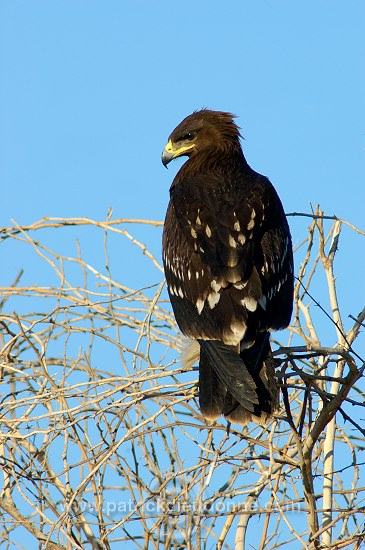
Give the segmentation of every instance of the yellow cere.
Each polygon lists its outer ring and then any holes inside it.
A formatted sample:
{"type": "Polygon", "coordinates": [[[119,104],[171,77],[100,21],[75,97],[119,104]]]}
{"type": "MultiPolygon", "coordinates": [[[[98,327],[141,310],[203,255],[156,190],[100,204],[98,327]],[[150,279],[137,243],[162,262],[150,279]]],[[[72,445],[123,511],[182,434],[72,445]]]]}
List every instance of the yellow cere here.
{"type": "Polygon", "coordinates": [[[180,147],[175,149],[173,144],[170,139],[169,141],[165,147],[165,151],[170,154],[173,154],[174,158],[179,156],[186,151],[187,151],[195,147],[195,144],[188,144],[190,145],[180,147]]]}

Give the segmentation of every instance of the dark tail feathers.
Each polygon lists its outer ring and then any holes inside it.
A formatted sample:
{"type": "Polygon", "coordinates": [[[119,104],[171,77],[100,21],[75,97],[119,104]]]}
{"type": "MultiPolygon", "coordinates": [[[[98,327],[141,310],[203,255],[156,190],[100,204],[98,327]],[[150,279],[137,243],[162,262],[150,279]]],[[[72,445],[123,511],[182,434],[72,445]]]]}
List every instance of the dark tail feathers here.
{"type": "Polygon", "coordinates": [[[259,334],[252,348],[241,350],[239,355],[234,346],[226,345],[219,341],[200,340],[200,358],[199,397],[201,411],[204,417],[210,420],[215,420],[223,413],[230,422],[245,424],[252,419],[264,420],[277,408],[277,389],[274,376],[274,360],[268,357],[271,350],[268,333],[259,334]]]}

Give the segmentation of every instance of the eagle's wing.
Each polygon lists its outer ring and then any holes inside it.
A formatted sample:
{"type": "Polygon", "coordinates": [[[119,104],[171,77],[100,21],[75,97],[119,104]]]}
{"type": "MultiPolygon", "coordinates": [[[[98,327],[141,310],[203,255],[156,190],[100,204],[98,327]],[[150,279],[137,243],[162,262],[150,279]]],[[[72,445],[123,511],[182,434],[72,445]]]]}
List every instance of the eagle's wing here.
{"type": "MultiPolygon", "coordinates": [[[[294,267],[293,263],[292,246],[290,231],[284,213],[280,222],[274,227],[269,227],[264,231],[261,242],[261,247],[263,255],[263,263],[261,269],[262,288],[266,297],[266,319],[267,327],[273,330],[279,330],[285,328],[289,325],[292,311],[293,299],[294,267]]],[[[280,212],[275,215],[278,217],[280,212]]]]}

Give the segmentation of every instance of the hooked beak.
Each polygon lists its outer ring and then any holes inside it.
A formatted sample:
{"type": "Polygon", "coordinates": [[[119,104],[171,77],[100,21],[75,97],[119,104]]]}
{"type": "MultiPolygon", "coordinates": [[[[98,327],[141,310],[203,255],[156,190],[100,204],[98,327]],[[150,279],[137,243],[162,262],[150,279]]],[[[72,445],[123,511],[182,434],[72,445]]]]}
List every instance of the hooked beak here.
{"type": "Polygon", "coordinates": [[[163,151],[161,159],[164,166],[167,168],[167,166],[171,160],[175,157],[175,152],[174,154],[171,139],[165,147],[163,151]]]}
{"type": "Polygon", "coordinates": [[[189,156],[191,151],[195,146],[195,144],[186,144],[182,146],[178,147],[169,140],[163,151],[162,156],[162,161],[163,165],[167,168],[168,163],[172,160],[178,157],[186,155],[189,156]]]}

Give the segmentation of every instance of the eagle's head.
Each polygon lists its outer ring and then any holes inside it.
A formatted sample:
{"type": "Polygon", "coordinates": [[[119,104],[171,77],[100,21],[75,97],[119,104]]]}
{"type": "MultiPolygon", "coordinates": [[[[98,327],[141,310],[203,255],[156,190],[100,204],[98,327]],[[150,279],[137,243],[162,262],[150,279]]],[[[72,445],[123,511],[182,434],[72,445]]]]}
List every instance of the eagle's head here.
{"type": "Polygon", "coordinates": [[[234,121],[235,116],[228,112],[214,111],[206,109],[202,109],[193,113],[184,119],[174,130],[170,135],[168,142],[162,154],[162,162],[166,168],[169,162],[177,157],[186,156],[192,158],[199,154],[211,151],[217,151],[233,144],[240,147],[239,140],[240,135],[239,128],[234,121]]]}

